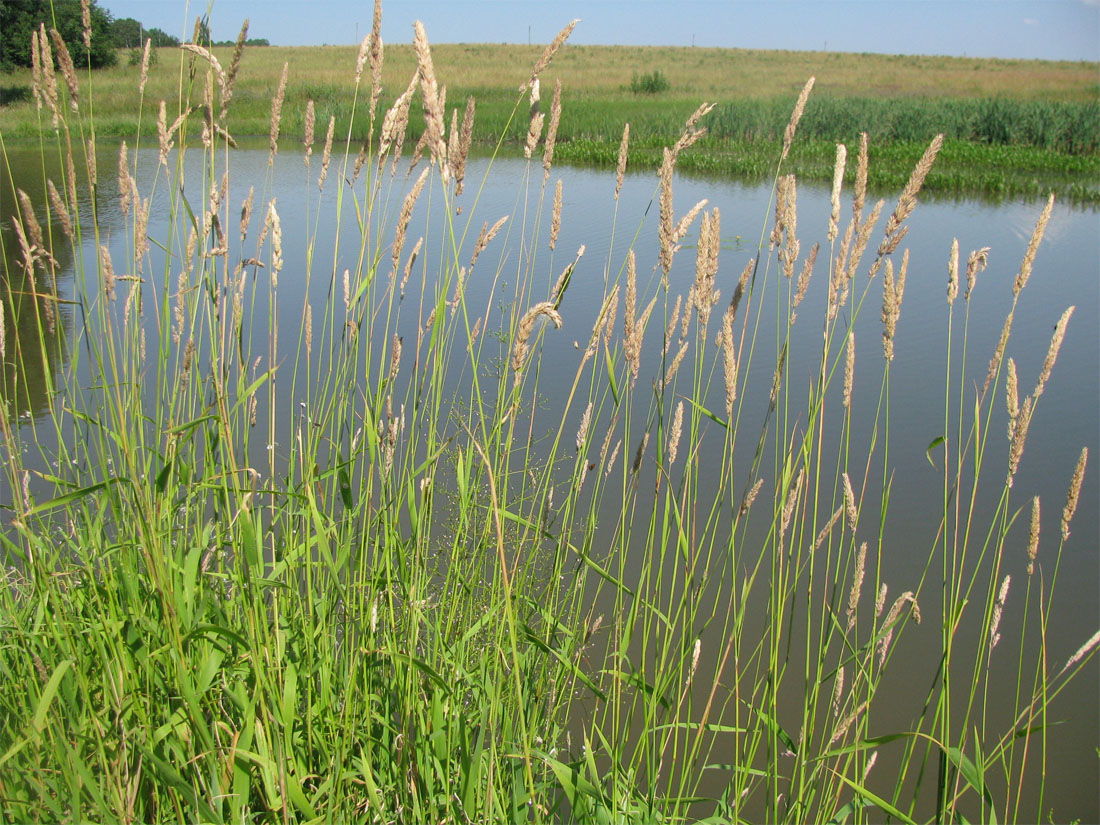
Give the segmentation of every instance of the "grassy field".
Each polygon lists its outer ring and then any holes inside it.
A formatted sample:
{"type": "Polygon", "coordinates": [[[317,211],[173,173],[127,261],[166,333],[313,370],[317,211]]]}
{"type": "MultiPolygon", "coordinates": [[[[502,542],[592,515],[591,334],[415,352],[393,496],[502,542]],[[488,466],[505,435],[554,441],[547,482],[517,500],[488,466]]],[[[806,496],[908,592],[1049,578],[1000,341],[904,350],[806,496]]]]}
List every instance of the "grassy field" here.
{"type": "MultiPolygon", "coordinates": [[[[502,233],[493,237],[473,180],[459,186],[469,146],[447,130],[435,77],[454,83],[446,47],[434,62],[425,44],[417,57],[429,145],[414,177],[385,174],[388,146],[362,106],[349,107],[347,132],[372,135],[360,166],[358,141],[313,156],[293,203],[276,197],[271,169],[243,173],[224,133],[203,132],[202,89],[220,85],[208,62],[199,61],[178,132],[157,131],[155,101],[179,93],[179,72],[165,54],[132,123],[134,72],[85,78],[77,111],[56,102],[57,130],[39,143],[48,208],[20,195],[0,290],[0,367],[22,385],[36,360],[49,372],[45,410],[20,418],[17,396],[0,395],[0,552],[0,811],[5,822],[609,822],[1040,821],[1059,800],[1044,798],[1048,759],[1073,713],[1061,693],[1095,661],[1100,632],[1079,626],[1070,640],[1048,637],[1050,614],[1076,610],[1054,595],[1089,456],[1043,487],[1043,505],[1013,488],[1030,425],[1051,426],[1044,397],[1073,308],[1056,323],[1042,367],[1017,373],[1012,323],[1055,201],[1041,204],[1016,280],[983,276],[988,249],[967,253],[943,237],[943,256],[913,264],[948,276],[937,290],[945,351],[934,390],[945,436],[929,445],[921,483],[937,490],[918,574],[889,576],[884,551],[897,535],[886,514],[908,507],[896,484],[898,411],[890,402],[894,349],[910,255],[902,240],[941,150],[938,137],[920,149],[896,201],[867,198],[869,154],[852,144],[846,161],[854,186],[800,144],[801,98],[772,153],[773,192],[756,249],[728,249],[718,209],[674,203],[678,167],[703,148],[694,118],[673,126],[650,216],[586,272],[593,299],[565,303],[582,252],[556,250],[548,147],[537,139],[502,233]],[[800,220],[790,161],[800,152],[836,179],[827,227],[800,220]],[[1011,308],[980,392],[967,355],[972,307],[988,299],[1011,308]],[[110,168],[95,167],[96,136],[138,128],[160,158],[142,166],[124,143],[110,168]],[[919,685],[918,709],[895,729],[884,729],[898,679],[919,685]],[[931,653],[912,661],[907,646],[921,622],[931,653]],[[567,380],[547,379],[546,361],[556,359],[567,380]],[[790,368],[796,347],[810,370],[790,368]]],[[[268,100],[280,60],[317,52],[267,50],[245,67],[227,121],[240,134],[283,122],[282,152],[294,152],[307,95],[322,108],[370,98],[370,69],[353,82],[354,53],[326,78],[295,75],[288,102],[268,100]]],[[[505,88],[493,80],[487,101],[513,100],[505,124],[529,116],[520,91],[536,53],[517,50],[505,88]]],[[[396,90],[411,69],[408,49],[386,48],[396,90]]],[[[610,223],[619,220],[619,189],[605,194],[610,223]]]]}
{"type": "MultiPolygon", "coordinates": [[[[1090,63],[657,47],[565,47],[543,79],[546,97],[558,79],[563,85],[563,112],[558,135],[561,160],[613,164],[623,123],[631,123],[634,164],[658,165],[661,147],[675,139],[678,127],[702,99],[720,104],[706,121],[709,131],[689,165],[696,170],[765,178],[794,99],[806,76],[817,76],[816,92],[805,114],[804,143],[794,149],[789,168],[806,180],[829,181],[834,141],[856,142],[862,130],[872,137],[871,189],[886,190],[900,185],[925,144],[936,134],[944,132],[947,148],[935,173],[925,184],[930,193],[1041,197],[1051,191],[1070,201],[1100,203],[1100,108],[1096,65],[1090,63]],[[635,94],[630,87],[635,76],[659,68],[669,88],[656,94],[635,94]]],[[[270,105],[284,62],[290,66],[284,130],[301,135],[307,100],[314,100],[319,123],[335,114],[338,134],[362,139],[366,121],[354,119],[345,85],[357,52],[353,47],[248,48],[227,127],[236,136],[267,134],[270,105]]],[[[538,46],[445,44],[436,48],[441,75],[447,77],[450,106],[462,106],[468,96],[476,97],[475,142],[492,147],[501,135],[520,145],[527,125],[511,118],[516,89],[527,79],[516,67],[534,63],[538,46]]],[[[140,67],[121,65],[95,74],[97,132],[103,136],[134,137],[140,114],[134,109],[132,92],[140,67]]],[[[1,78],[6,137],[32,136],[40,127],[29,92],[29,72],[1,78]]],[[[175,51],[162,49],[145,88],[147,101],[167,100],[170,113],[178,113],[183,80],[175,51]]],[[[382,101],[387,106],[407,84],[416,64],[410,45],[387,46],[382,101]]],[[[421,130],[414,115],[409,139],[415,140],[421,130]]],[[[231,49],[214,49],[228,67],[231,49]]]]}

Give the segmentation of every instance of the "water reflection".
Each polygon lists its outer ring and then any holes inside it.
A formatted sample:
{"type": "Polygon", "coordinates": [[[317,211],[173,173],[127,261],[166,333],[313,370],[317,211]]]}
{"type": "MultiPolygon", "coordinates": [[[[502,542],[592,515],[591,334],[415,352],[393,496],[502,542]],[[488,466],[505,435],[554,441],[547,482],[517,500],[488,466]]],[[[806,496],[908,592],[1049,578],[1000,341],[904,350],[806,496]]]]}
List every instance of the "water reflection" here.
{"type": "MultiPolygon", "coordinates": [[[[905,243],[913,255],[891,366],[890,468],[871,460],[867,446],[852,448],[851,465],[869,464],[865,483],[873,490],[889,483],[895,505],[887,510],[880,574],[899,592],[916,585],[928,562],[942,505],[941,478],[926,457],[928,444],[945,433],[944,385],[953,380],[952,398],[973,403],[1011,303],[1011,285],[1040,208],[1035,203],[924,202],[912,217],[905,243]],[[955,337],[949,339],[946,308],[947,262],[952,237],[963,252],[991,246],[990,266],[979,278],[962,348],[963,303],[957,305],[955,337]],[[949,343],[967,371],[947,373],[949,343]]],[[[507,365],[510,345],[499,308],[516,300],[518,273],[528,266],[547,291],[583,244],[586,249],[560,306],[564,328],[547,332],[540,361],[542,396],[527,425],[534,435],[560,421],[573,371],[599,309],[607,280],[614,277],[639,225],[648,224],[636,249],[641,282],[656,285],[656,180],[651,173],[629,174],[612,224],[613,174],[564,166],[553,173],[563,181],[562,231],[553,253],[546,247],[547,227],[530,247],[520,242],[519,220],[549,224],[550,214],[523,216],[538,194],[538,176],[524,195],[525,164],[498,159],[483,188],[472,187],[464,207],[474,218],[459,259],[468,260],[481,222],[514,216],[498,240],[483,253],[466,284],[466,301],[487,319],[482,365],[507,365]]],[[[1094,214],[1057,206],[1034,272],[1017,308],[1010,353],[1023,377],[1039,374],[1054,323],[1071,303],[1077,308],[1029,442],[1013,500],[1024,502],[1040,492],[1052,504],[1064,491],[1081,446],[1100,456],[1097,422],[1100,418],[1100,288],[1094,214]]],[[[271,311],[284,341],[298,339],[306,304],[318,309],[339,292],[339,273],[358,265],[360,249],[346,243],[329,259],[338,231],[357,239],[356,214],[347,207],[341,220],[317,220],[317,200],[302,198],[303,185],[315,186],[298,156],[282,155],[268,171],[266,149],[237,151],[231,158],[234,174],[226,200],[232,215],[252,184],[264,188],[256,203],[277,200],[286,262],[273,309],[263,289],[249,310],[258,321],[252,338],[240,341],[240,362],[252,368],[257,354],[266,352],[266,319],[271,311]]],[[[68,354],[65,343],[83,335],[66,303],[61,303],[55,335],[38,334],[41,304],[20,274],[20,256],[9,226],[16,199],[7,188],[0,199],[7,284],[13,296],[5,308],[9,344],[2,388],[16,415],[44,416],[68,354]]],[[[1048,634],[1051,660],[1063,661],[1100,621],[1096,590],[1100,533],[1096,508],[1081,508],[1063,560],[1058,599],[1074,608],[1054,612],[1048,634]]],[[[1098,669],[1095,665],[1067,691],[1065,707],[1072,708],[1075,730],[1066,731],[1062,752],[1048,754],[1048,794],[1066,802],[1056,815],[1096,820],[1095,780],[1096,762],[1080,757],[1096,745],[1098,669]]],[[[722,232],[719,281],[725,298],[754,248],[770,203],[768,187],[684,176],[676,185],[678,210],[705,198],[722,211],[722,232]]],[[[819,308],[826,306],[827,277],[813,278],[791,338],[787,380],[803,387],[814,379],[821,343],[819,308]]],[[[876,307],[862,312],[854,329],[859,348],[855,393],[865,398],[878,392],[883,369],[879,313],[876,307]]],[[[425,326],[424,301],[435,285],[413,278],[396,304],[396,328],[410,350],[425,326]]],[[[746,380],[746,430],[765,422],[774,360],[756,359],[746,380]]],[[[10,178],[33,197],[45,222],[43,171],[37,150],[11,151],[10,178]]],[[[117,260],[125,259],[125,236],[112,181],[105,181],[97,208],[102,236],[117,260]]],[[[811,241],[827,225],[830,206],[826,189],[799,187],[799,225],[811,241]]],[[[272,441],[258,436],[248,447],[251,466],[264,467],[287,455],[296,413],[283,415],[272,441]]],[[[930,688],[898,671],[890,688],[904,729],[930,688]]],[[[898,655],[927,664],[940,650],[935,627],[906,634],[898,655]]],[[[168,231],[168,191],[152,191],[151,237],[186,237],[186,221],[168,231]]],[[[71,246],[56,243],[59,294],[64,301],[79,298],[71,246]]],[[[409,247],[437,221],[439,205],[422,200],[409,226],[409,247]]],[[[692,254],[680,254],[671,279],[671,294],[685,294],[693,275],[692,254]]],[[[401,175],[383,182],[384,211],[395,212],[406,190],[401,175]]],[[[722,580],[735,572],[723,569],[698,591],[699,598],[730,599],[722,580]]],[[[859,404],[853,429],[868,434],[876,425],[874,404],[859,404]]],[[[156,173],[156,152],[137,153],[138,180],[150,181],[156,173]]],[[[213,175],[197,151],[187,158],[187,181],[213,175]]],[[[166,249],[150,251],[151,271],[175,274],[166,249]]],[[[660,364],[660,334],[648,335],[642,360],[660,364]]],[[[1023,553],[1018,548],[1006,565],[1017,581],[1026,581],[1023,553]]],[[[702,630],[704,650],[721,650],[724,640],[711,630],[702,630]]],[[[989,426],[1003,433],[1008,417],[998,400],[989,426]]],[[[466,178],[480,182],[489,162],[472,159],[466,178]]],[[[847,447],[838,443],[820,448],[826,467],[847,447]]],[[[997,489],[975,491],[979,507],[993,508],[997,489]]],[[[696,457],[705,478],[721,459],[706,453],[696,457]]],[[[325,376],[320,345],[312,356],[310,375],[325,376]]],[[[471,362],[462,360],[446,386],[453,392],[471,362]]],[[[739,482],[753,457],[748,450],[734,462],[739,482]]],[[[1097,461],[1090,463],[1084,489],[1097,490],[1097,461]]],[[[777,338],[774,327],[760,329],[761,346],[770,347],[777,338]]],[[[1057,507],[1049,506],[1045,535],[1056,533],[1057,507]]],[[[99,168],[112,168],[116,148],[103,149],[99,168]]],[[[252,254],[231,238],[230,258],[252,254]]],[[[653,486],[655,469],[646,463],[641,483],[653,486]]],[[[624,444],[620,461],[632,461],[636,444],[624,444]]],[[[764,545],[764,533],[745,536],[745,545],[764,545]]],[[[1012,684],[1012,670],[1000,662],[995,672],[1012,684]]],[[[882,297],[878,282],[868,298],[873,307],[882,297]]],[[[85,243],[82,256],[94,262],[94,247],[85,243]]],[[[712,409],[723,408],[718,397],[703,400],[712,409]]],[[[926,611],[938,611],[930,587],[926,611]]],[[[264,420],[266,399],[259,396],[259,418],[264,420]]],[[[60,167],[44,174],[60,181],[60,167]]]]}
{"type": "Polygon", "coordinates": [[[0,288],[5,336],[5,351],[0,380],[0,397],[6,401],[9,419],[17,419],[42,416],[48,412],[51,397],[58,386],[58,375],[63,366],[67,344],[72,337],[74,314],[71,304],[59,299],[72,294],[73,248],[49,213],[46,176],[64,187],[60,162],[44,165],[39,150],[9,145],[4,156],[0,158],[0,244],[3,250],[3,267],[0,288]],[[34,206],[34,218],[42,229],[45,250],[36,250],[32,238],[27,238],[31,256],[30,265],[14,224],[20,217],[18,189],[26,193],[34,206]]]}

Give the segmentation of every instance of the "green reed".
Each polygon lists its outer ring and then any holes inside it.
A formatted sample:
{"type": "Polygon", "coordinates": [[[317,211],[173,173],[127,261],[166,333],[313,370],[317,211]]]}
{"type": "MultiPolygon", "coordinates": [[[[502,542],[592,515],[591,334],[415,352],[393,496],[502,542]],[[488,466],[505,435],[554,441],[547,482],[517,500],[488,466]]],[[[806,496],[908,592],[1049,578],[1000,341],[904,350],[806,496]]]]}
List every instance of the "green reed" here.
{"type": "MultiPolygon", "coordinates": [[[[1037,655],[1020,638],[1010,724],[994,724],[988,684],[1003,555],[1020,531],[1005,465],[1010,448],[988,434],[1004,349],[975,405],[961,360],[949,354],[944,375],[943,518],[921,581],[898,583],[878,606],[890,499],[890,336],[904,317],[904,224],[931,169],[940,140],[919,160],[893,213],[867,202],[868,142],[838,177],[833,225],[814,253],[797,224],[797,183],[785,167],[803,107],[789,120],[780,163],[772,165],[776,217],[765,216],[753,261],[726,264],[719,211],[674,201],[675,171],[716,113],[701,109],[680,130],[653,191],[661,257],[650,271],[638,227],[628,248],[607,251],[601,305],[589,312],[567,383],[546,387],[541,358],[560,358],[554,340],[582,252],[555,248],[551,140],[541,136],[530,83],[514,100],[493,157],[510,134],[533,134],[531,160],[505,223],[477,209],[481,181],[457,181],[468,146],[443,117],[426,40],[415,84],[430,141],[391,172],[401,139],[374,86],[378,17],[343,94],[352,118],[323,150],[324,115],[302,168],[306,250],[286,246],[272,171],[240,182],[219,106],[229,85],[200,53],[181,54],[180,109],[155,126],[160,101],[141,100],[141,132],[114,169],[94,171],[96,123],[48,100],[40,115],[40,152],[63,161],[51,212],[20,211],[22,268],[5,272],[4,532],[0,803],[9,819],[272,821],[758,820],[1030,818],[1013,787],[1043,787],[1049,707],[1095,652],[1096,636],[1066,668],[1047,661],[1045,632],[1057,577],[1025,583],[1037,655]],[[942,661],[911,663],[930,684],[925,710],[910,729],[872,735],[871,719],[891,698],[879,689],[908,628],[921,617],[942,630],[942,661]],[[45,415],[15,424],[16,388],[55,347],[66,350],[45,415]],[[817,372],[806,388],[789,371],[794,322],[823,324],[817,372]],[[854,366],[853,325],[883,292],[886,346],[861,341],[854,366]],[[296,328],[279,330],[286,277],[307,283],[296,328]],[[97,207],[106,196],[126,199],[124,237],[108,237],[97,207]],[[829,288],[823,307],[804,303],[813,254],[829,288]],[[148,238],[148,210],[159,192],[169,208],[163,236],[148,238]],[[693,287],[677,296],[673,266],[691,269],[689,237],[696,237],[693,287]],[[73,260],[73,296],[54,287],[62,249],[73,260]],[[979,479],[1002,492],[992,516],[977,507],[979,479]],[[487,304],[466,295],[473,274],[492,283],[487,304]],[[854,180],[850,220],[840,212],[841,180],[854,180]],[[771,378],[764,398],[749,374],[758,363],[771,378]],[[855,427],[857,404],[872,411],[870,432],[855,427]],[[407,217],[420,208],[428,220],[418,239],[407,217]],[[138,148],[159,149],[157,164],[136,164],[138,148]],[[337,227],[331,248],[321,248],[321,226],[337,227]],[[184,157],[202,157],[198,180],[184,157]],[[872,770],[880,752],[895,764],[872,770]]],[[[279,98],[272,105],[272,164],[292,147],[279,98]]],[[[78,114],[91,107],[89,72],[78,114]]],[[[618,222],[618,189],[607,201],[618,222]]]]}

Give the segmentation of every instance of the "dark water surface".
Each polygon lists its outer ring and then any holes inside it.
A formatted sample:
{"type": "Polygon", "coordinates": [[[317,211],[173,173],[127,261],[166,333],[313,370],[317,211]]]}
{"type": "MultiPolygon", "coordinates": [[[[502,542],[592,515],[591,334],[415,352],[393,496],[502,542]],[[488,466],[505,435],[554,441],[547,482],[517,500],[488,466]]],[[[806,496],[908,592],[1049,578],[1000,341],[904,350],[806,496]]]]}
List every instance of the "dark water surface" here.
{"type": "MultiPolygon", "coordinates": [[[[1089,460],[1080,505],[1061,559],[1047,639],[1049,661],[1063,663],[1100,625],[1100,287],[1098,214],[1056,204],[1029,283],[1021,295],[1006,356],[1016,359],[1023,398],[1039,375],[1054,325],[1067,307],[1076,306],[1057,364],[1036,412],[1010,501],[1010,513],[1024,507],[1007,540],[1002,568],[1013,580],[1002,628],[1004,657],[994,656],[993,675],[1010,692],[1016,686],[1012,634],[1019,631],[1026,574],[1027,525],[1031,496],[1040,495],[1043,503],[1039,566],[1049,585],[1063,502],[1080,449],[1088,446],[1089,460]]],[[[912,257],[891,367],[889,473],[892,484],[881,570],[894,595],[916,587],[934,546],[942,507],[942,469],[931,466],[925,450],[945,432],[944,390],[948,349],[947,265],[952,238],[958,238],[962,269],[970,250],[990,246],[989,266],[978,278],[966,330],[965,375],[960,374],[965,301],[955,301],[951,422],[957,422],[959,403],[974,404],[1011,303],[1011,288],[1042,203],[930,200],[919,204],[902,245],[912,257]]],[[[477,264],[465,295],[470,306],[487,309],[512,301],[518,273],[530,264],[541,289],[547,289],[582,244],[586,249],[561,306],[563,329],[545,334],[539,369],[543,401],[535,427],[554,427],[562,409],[559,388],[570,384],[583,348],[604,295],[605,276],[616,277],[635,232],[644,224],[637,243],[639,286],[656,287],[656,178],[650,173],[628,174],[613,225],[614,172],[555,167],[541,213],[537,204],[542,169],[535,167],[525,190],[526,163],[498,159],[482,187],[488,160],[469,163],[463,214],[474,216],[464,246],[470,249],[483,222],[513,216],[477,264]],[[562,230],[554,253],[547,250],[553,184],[563,179],[562,230]],[[531,243],[531,226],[542,230],[531,243]]],[[[316,223],[316,158],[308,177],[299,155],[280,155],[272,171],[267,168],[267,151],[247,149],[232,154],[231,217],[252,184],[258,188],[252,236],[257,235],[266,199],[277,198],[286,262],[279,284],[280,340],[295,341],[306,298],[318,313],[334,283],[330,276],[356,264],[357,242],[344,242],[335,261],[333,205],[342,171],[334,166],[316,223]],[[306,227],[316,226],[314,273],[306,291],[306,227]]],[[[1096,661],[1053,705],[1048,759],[1045,806],[1056,821],[1099,821],[1100,665],[1096,661]]],[[[745,263],[754,255],[765,219],[770,230],[770,188],[724,180],[681,177],[674,188],[678,215],[703,197],[721,210],[722,247],[718,280],[724,306],[745,263]]],[[[897,717],[874,720],[873,734],[908,728],[925,699],[940,647],[935,586],[927,586],[924,625],[908,628],[886,682],[897,717]],[[914,676],[907,674],[903,661],[915,662],[914,676]]],[[[882,375],[880,274],[857,321],[856,413],[851,465],[863,467],[882,375]]],[[[788,379],[795,397],[816,375],[828,276],[826,246],[792,332],[788,379]]],[[[31,328],[14,322],[5,305],[8,353],[22,352],[28,382],[14,390],[4,378],[14,417],[25,427],[48,414],[51,390],[31,328]]],[[[0,184],[0,220],[8,277],[17,272],[18,249],[9,223],[15,207],[9,180],[34,195],[44,221],[41,162],[35,151],[8,146],[12,163],[0,184]]],[[[763,312],[758,345],[764,348],[747,380],[744,422],[750,436],[763,416],[775,361],[775,313],[763,312]]],[[[101,235],[123,261],[124,220],[119,212],[113,147],[99,158],[101,235]]],[[[978,509],[994,507],[1002,483],[1007,418],[1002,389],[993,402],[990,470],[976,497],[978,509]]],[[[807,185],[798,189],[798,224],[804,254],[815,240],[825,241],[830,192],[807,185]]],[[[426,191],[415,212],[405,253],[420,234],[439,240],[439,198],[426,191]]],[[[415,340],[420,287],[413,278],[397,325],[407,341],[415,340]]],[[[694,273],[694,248],[684,247],[673,268],[671,291],[685,295],[694,273]]],[[[164,237],[169,205],[163,175],[153,195],[150,237],[164,237]]],[[[156,151],[140,151],[137,176],[145,195],[155,170],[156,151]]],[[[62,341],[78,341],[82,332],[78,316],[62,308],[62,341]]],[[[74,298],[73,261],[61,259],[61,297],[74,298]]],[[[55,375],[64,362],[67,346],[53,346],[43,355],[55,375]]],[[[881,444],[871,460],[870,491],[883,474],[881,444]]],[[[201,180],[201,153],[189,152],[187,180],[201,180]]],[[[396,210],[406,187],[399,173],[387,203],[396,210]]],[[[353,209],[345,202],[343,230],[358,238],[353,209]]],[[[655,332],[649,335],[643,360],[660,358],[655,332]]],[[[282,430],[270,452],[285,455],[290,430],[282,430]]],[[[719,650],[724,640],[703,633],[703,651],[719,650]]],[[[853,287],[858,292],[865,282],[870,250],[853,287]]],[[[152,272],[163,272],[162,255],[154,247],[152,272]]],[[[82,249],[86,260],[96,260],[91,241],[82,249]]],[[[501,342],[499,356],[506,359],[510,342],[501,342]]],[[[698,457],[704,470],[718,458],[698,457]]],[[[888,197],[880,227],[895,202],[888,197]]],[[[850,214],[846,196],[840,231],[850,214]]],[[[723,409],[717,396],[707,402],[712,409],[723,409]]],[[[683,243],[694,243],[697,223],[683,243]]]]}

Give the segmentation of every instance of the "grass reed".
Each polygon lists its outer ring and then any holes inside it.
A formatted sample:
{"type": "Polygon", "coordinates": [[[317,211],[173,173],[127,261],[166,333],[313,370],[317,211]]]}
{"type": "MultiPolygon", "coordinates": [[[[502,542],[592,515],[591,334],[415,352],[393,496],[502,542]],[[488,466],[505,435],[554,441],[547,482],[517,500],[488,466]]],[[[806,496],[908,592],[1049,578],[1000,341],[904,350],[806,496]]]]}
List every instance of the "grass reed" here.
{"type": "MultiPolygon", "coordinates": [[[[376,124],[383,55],[378,4],[372,32],[346,63],[348,118],[293,96],[286,63],[268,107],[268,164],[255,180],[238,180],[231,148],[236,94],[213,54],[180,53],[178,99],[119,150],[118,178],[126,231],[109,235],[96,198],[81,199],[97,136],[92,90],[60,107],[45,31],[35,85],[40,152],[60,154],[64,181],[45,180],[53,213],[19,196],[20,263],[5,271],[0,358],[17,385],[51,347],[68,352],[43,416],[13,426],[14,395],[0,397],[6,582],[1,590],[0,807],[9,820],[242,821],[829,821],[1028,820],[1044,814],[1045,767],[1059,695],[1097,655],[1094,635],[1059,669],[1047,659],[1058,569],[1085,478],[1086,449],[1071,478],[1058,540],[1041,541],[1037,496],[1025,545],[1011,486],[1073,308],[1061,317],[1035,390],[1018,409],[1007,444],[988,427],[1002,379],[1016,396],[1016,361],[1001,375],[1013,317],[1051,211],[1041,213],[985,387],[975,398],[964,370],[971,295],[987,249],[970,255],[964,303],[946,302],[947,357],[939,528],[918,581],[885,582],[892,469],[890,376],[910,253],[900,246],[943,139],[932,135],[875,247],[883,201],[866,210],[870,140],[862,136],[850,223],[839,229],[847,150],[830,139],[832,211],[826,228],[800,223],[790,164],[814,116],[810,79],[773,153],[774,244],[766,227],[738,281],[723,258],[718,209],[674,210],[677,171],[722,120],[722,108],[695,107],[661,149],[654,255],[638,240],[607,253],[598,307],[565,303],[585,247],[551,287],[545,274],[563,221],[561,181],[555,188],[548,240],[542,222],[550,170],[567,145],[568,83],[556,87],[541,159],[538,82],[577,21],[555,37],[513,99],[494,152],[513,134],[532,135],[512,214],[480,216],[477,194],[462,191],[475,106],[449,122],[424,26],[415,27],[416,70],[406,92],[376,124]],[[290,233],[272,182],[300,110],[308,124],[302,235],[290,233]],[[883,734],[874,723],[890,704],[889,675],[927,683],[924,708],[909,726],[883,734]],[[550,387],[543,368],[565,323],[582,325],[570,376],[550,387]],[[809,385],[790,373],[796,320],[822,325],[809,385]],[[865,343],[857,382],[855,322],[881,288],[884,351],[865,343]],[[395,172],[411,98],[419,87],[424,136],[404,176],[395,172]],[[938,660],[907,663],[901,649],[921,619],[939,634],[938,660]],[[278,330],[289,278],[307,283],[300,330],[278,330]],[[1043,573],[1010,590],[1004,557],[1019,545],[1043,573]],[[1016,656],[1010,697],[989,690],[993,657],[1016,656]],[[308,172],[316,116],[330,116],[317,186],[308,172]],[[828,300],[815,307],[807,292],[816,261],[828,269],[828,300]],[[490,301],[471,299],[468,279],[483,254],[490,301]],[[147,238],[154,195],[169,204],[162,237],[147,238]],[[692,265],[680,244],[699,234],[692,287],[676,293],[692,265]],[[1037,646],[1010,638],[1007,619],[1020,613],[1037,646]],[[61,258],[73,261],[73,295],[55,286],[61,258]],[[212,114],[213,84],[230,107],[222,127],[212,114]],[[979,482],[1000,496],[990,513],[977,506],[979,482]],[[414,213],[428,226],[407,252],[414,213]],[[59,309],[81,319],[73,332],[55,321],[59,309]],[[331,249],[317,245],[320,226],[335,226],[331,249]],[[157,147],[157,164],[136,162],[144,144],[157,147]]],[[[624,169],[645,134],[619,126],[616,184],[606,204],[617,220],[624,169]]],[[[154,110],[152,79],[139,95],[143,119],[154,110]]],[[[957,293],[958,243],[950,251],[957,293]]]]}

